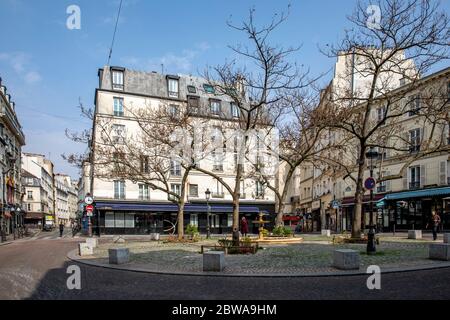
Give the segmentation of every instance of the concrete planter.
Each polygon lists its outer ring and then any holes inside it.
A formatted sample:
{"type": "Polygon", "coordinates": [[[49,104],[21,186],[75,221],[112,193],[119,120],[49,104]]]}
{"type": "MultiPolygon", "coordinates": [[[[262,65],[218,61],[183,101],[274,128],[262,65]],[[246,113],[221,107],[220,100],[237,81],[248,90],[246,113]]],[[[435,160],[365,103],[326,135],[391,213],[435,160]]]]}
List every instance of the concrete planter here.
{"type": "Polygon", "coordinates": [[[322,229],[324,230],[321,230],[321,235],[324,236],[331,237],[331,230],[326,229],[322,229]]]}
{"type": "Polygon", "coordinates": [[[96,248],[98,245],[98,239],[94,238],[90,238],[86,239],[86,244],[88,244],[92,246],[94,248],[96,248]]]}

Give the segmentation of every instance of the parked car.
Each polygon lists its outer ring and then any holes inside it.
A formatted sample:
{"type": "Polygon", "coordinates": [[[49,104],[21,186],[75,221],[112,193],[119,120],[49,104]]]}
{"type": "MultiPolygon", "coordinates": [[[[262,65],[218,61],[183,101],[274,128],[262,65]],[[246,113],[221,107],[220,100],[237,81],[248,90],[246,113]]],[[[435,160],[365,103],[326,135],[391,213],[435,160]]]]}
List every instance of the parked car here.
{"type": "Polygon", "coordinates": [[[43,231],[51,231],[53,230],[53,226],[48,224],[45,224],[43,227],[43,231]]]}

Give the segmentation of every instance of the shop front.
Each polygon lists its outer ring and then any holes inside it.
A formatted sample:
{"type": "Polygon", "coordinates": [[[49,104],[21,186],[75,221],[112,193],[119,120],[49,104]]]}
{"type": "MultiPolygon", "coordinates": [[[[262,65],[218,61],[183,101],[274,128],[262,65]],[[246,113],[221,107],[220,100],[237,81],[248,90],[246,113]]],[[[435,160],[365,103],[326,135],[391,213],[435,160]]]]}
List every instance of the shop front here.
{"type": "Polygon", "coordinates": [[[311,209],[312,230],[310,231],[315,232],[321,231],[322,222],[321,215],[321,209],[322,205],[321,200],[317,200],[312,202],[311,209]]]}
{"type": "MultiPolygon", "coordinates": [[[[342,230],[351,231],[352,227],[353,218],[355,205],[355,197],[347,197],[342,199],[341,206],[341,214],[340,218],[341,220],[342,230]]],[[[366,229],[370,223],[370,213],[372,206],[371,207],[370,195],[365,195],[363,199],[362,215],[361,219],[362,229],[366,229]]],[[[377,225],[383,225],[383,220],[379,220],[380,216],[379,215],[378,201],[384,198],[385,194],[376,194],[373,198],[373,216],[377,225]]],[[[381,219],[385,219],[384,215],[381,215],[381,219]]]]}
{"type": "MultiPolygon", "coordinates": [[[[152,233],[171,234],[175,234],[177,230],[177,216],[178,208],[176,204],[160,203],[149,204],[135,203],[121,203],[95,202],[96,213],[92,221],[94,229],[98,228],[101,234],[148,234],[152,233]]],[[[211,204],[209,207],[205,204],[194,204],[190,203],[185,205],[184,214],[184,223],[185,227],[190,224],[197,226],[200,233],[206,234],[208,225],[208,215],[210,228],[212,234],[227,234],[232,232],[233,216],[233,209],[232,204],[211,204]]],[[[270,215],[265,218],[273,223],[265,226],[267,228],[272,228],[275,217],[274,210],[274,205],[244,205],[240,204],[240,217],[245,216],[248,222],[250,233],[258,233],[258,226],[252,222],[256,221],[260,212],[264,212],[270,215]]]]}
{"type": "Polygon", "coordinates": [[[441,230],[450,230],[450,187],[445,187],[441,188],[432,188],[388,194],[376,204],[383,216],[383,225],[390,230],[403,230],[418,229],[425,230],[431,219],[431,212],[434,211],[440,215],[441,219],[441,230]]]}

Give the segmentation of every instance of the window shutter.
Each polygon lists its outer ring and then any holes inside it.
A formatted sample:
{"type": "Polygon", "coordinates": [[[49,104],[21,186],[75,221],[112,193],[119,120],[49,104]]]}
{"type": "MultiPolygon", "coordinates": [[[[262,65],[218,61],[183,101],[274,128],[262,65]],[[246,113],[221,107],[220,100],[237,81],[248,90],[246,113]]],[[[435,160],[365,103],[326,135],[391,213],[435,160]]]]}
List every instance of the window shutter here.
{"type": "Polygon", "coordinates": [[[447,168],[447,163],[446,161],[442,161],[440,162],[439,175],[439,184],[442,185],[446,185],[447,183],[447,174],[446,176],[447,168]]]}
{"type": "Polygon", "coordinates": [[[426,186],[426,167],[425,165],[421,165],[420,168],[420,185],[421,189],[425,184],[426,186]]]}
{"type": "Polygon", "coordinates": [[[407,167],[406,172],[403,176],[403,189],[406,190],[408,189],[408,181],[410,181],[410,169],[408,168],[407,167]]]}

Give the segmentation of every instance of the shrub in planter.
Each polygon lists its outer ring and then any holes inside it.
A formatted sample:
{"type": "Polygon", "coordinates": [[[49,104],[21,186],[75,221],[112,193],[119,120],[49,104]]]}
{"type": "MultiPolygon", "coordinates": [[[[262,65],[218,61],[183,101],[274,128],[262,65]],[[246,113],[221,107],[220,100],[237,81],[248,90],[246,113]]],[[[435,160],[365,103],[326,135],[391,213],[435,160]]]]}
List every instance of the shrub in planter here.
{"type": "Polygon", "coordinates": [[[198,227],[194,225],[190,224],[186,227],[185,233],[191,237],[191,240],[196,241],[198,241],[199,236],[198,227]]]}
{"type": "Polygon", "coordinates": [[[274,236],[283,237],[290,237],[293,233],[291,229],[292,228],[287,227],[279,226],[274,228],[273,233],[274,236]]]}

